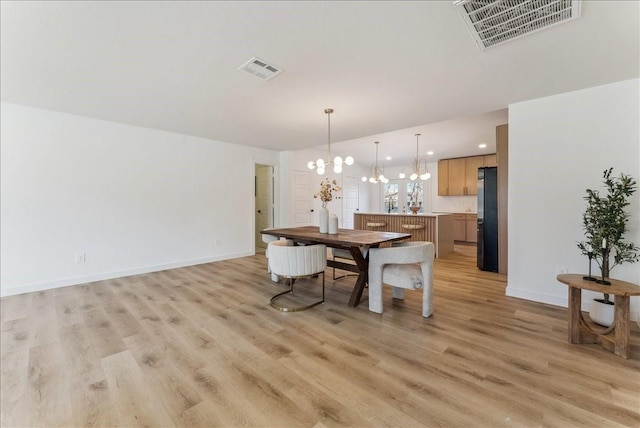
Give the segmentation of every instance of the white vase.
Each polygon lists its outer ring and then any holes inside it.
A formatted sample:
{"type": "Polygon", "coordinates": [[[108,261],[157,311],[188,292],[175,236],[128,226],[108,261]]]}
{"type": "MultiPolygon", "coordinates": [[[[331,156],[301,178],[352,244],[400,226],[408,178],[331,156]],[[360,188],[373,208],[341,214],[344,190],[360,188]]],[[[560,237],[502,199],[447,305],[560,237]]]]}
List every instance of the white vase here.
{"type": "Polygon", "coordinates": [[[336,215],[331,215],[329,218],[328,234],[337,234],[338,232],[338,223],[339,223],[338,219],[336,215]]]}
{"type": "Polygon", "coordinates": [[[608,327],[612,325],[614,321],[614,304],[606,304],[593,299],[590,305],[589,315],[592,321],[598,324],[603,326],[608,327]]]}
{"type": "Polygon", "coordinates": [[[328,233],[329,223],[329,213],[327,208],[325,207],[321,207],[318,212],[319,222],[319,232],[322,233],[328,233]]]}

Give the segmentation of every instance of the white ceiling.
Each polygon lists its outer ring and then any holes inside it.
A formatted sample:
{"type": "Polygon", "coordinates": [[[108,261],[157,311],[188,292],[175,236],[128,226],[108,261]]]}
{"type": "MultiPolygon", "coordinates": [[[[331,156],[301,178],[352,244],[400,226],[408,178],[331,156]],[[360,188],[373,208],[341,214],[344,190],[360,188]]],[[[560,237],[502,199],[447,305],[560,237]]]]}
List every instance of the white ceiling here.
{"type": "Polygon", "coordinates": [[[485,140],[493,151],[495,125],[506,122],[506,107],[512,103],[638,77],[640,60],[640,10],[638,1],[583,1],[581,18],[483,51],[479,50],[451,1],[370,2],[366,1],[192,2],[1,2],[1,99],[5,101],[217,140],[276,150],[294,150],[327,145],[327,122],[324,108],[332,107],[332,152],[355,155],[357,162],[372,163],[376,154],[373,141],[380,140],[380,156],[392,155],[399,165],[415,156],[415,133],[420,131],[420,155],[434,149],[434,159],[477,153],[477,144],[485,140]],[[285,71],[267,82],[237,69],[255,55],[285,71]]]}

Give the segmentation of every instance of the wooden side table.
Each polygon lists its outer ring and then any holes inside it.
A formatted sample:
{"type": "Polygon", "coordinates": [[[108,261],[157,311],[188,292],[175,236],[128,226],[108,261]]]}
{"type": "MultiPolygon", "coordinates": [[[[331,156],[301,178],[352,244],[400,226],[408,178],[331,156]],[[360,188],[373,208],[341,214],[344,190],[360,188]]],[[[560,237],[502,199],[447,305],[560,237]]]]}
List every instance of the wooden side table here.
{"type": "Polygon", "coordinates": [[[569,342],[573,344],[588,344],[599,343],[605,348],[626,359],[629,359],[630,313],[630,296],[640,296],[640,286],[624,281],[608,278],[612,285],[607,286],[598,284],[592,281],[585,281],[582,274],[561,274],[556,277],[558,281],[567,285],[569,289],[569,332],[569,342]],[[588,324],[583,317],[581,309],[581,293],[582,289],[614,295],[614,322],[611,327],[598,331],[588,324]]]}

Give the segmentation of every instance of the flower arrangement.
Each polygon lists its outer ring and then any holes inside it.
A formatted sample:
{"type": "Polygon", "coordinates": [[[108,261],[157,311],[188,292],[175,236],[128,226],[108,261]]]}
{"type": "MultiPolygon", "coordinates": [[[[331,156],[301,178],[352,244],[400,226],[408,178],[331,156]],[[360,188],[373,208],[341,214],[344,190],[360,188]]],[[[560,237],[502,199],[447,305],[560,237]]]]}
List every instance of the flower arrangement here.
{"type": "Polygon", "coordinates": [[[337,184],[336,180],[331,181],[326,177],[321,183],[320,190],[314,194],[314,198],[320,198],[322,202],[322,207],[326,207],[328,202],[332,200],[334,192],[338,192],[342,190],[337,184]]]}

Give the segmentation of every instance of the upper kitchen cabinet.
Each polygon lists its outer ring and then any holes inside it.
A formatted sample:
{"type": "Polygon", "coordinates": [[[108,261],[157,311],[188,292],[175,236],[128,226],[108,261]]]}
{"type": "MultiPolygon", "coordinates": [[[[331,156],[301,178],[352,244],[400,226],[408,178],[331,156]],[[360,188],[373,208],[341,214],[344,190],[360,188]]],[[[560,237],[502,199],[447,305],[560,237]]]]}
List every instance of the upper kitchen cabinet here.
{"type": "Polygon", "coordinates": [[[489,155],[484,155],[483,158],[484,163],[483,167],[497,167],[498,165],[497,158],[497,154],[491,154],[489,155]]]}
{"type": "Polygon", "coordinates": [[[477,174],[478,168],[485,166],[496,166],[496,154],[491,155],[477,156],[442,160],[438,162],[438,196],[452,196],[477,195],[477,174]]]}
{"type": "Polygon", "coordinates": [[[448,187],[448,195],[464,195],[465,190],[467,181],[466,178],[466,158],[458,158],[456,159],[450,159],[449,162],[448,187]]]}
{"type": "Polygon", "coordinates": [[[438,161],[438,195],[442,196],[443,195],[448,195],[448,191],[449,181],[448,177],[449,173],[449,159],[446,159],[438,161]]]}

